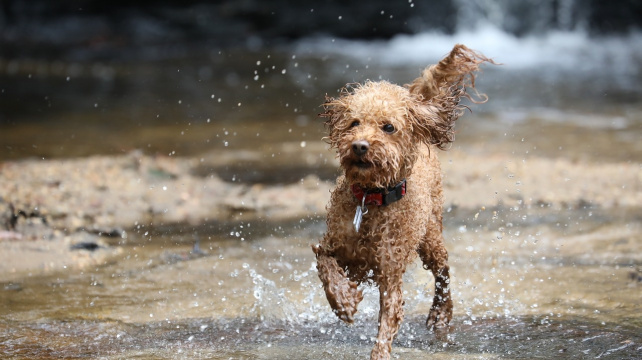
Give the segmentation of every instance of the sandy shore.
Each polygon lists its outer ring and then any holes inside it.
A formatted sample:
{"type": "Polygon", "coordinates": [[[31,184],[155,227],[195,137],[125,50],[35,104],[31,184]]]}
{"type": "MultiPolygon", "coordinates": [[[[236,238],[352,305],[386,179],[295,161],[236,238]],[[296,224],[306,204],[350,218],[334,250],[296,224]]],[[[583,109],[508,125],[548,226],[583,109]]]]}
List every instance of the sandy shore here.
{"type": "MultiPolygon", "coordinates": [[[[285,185],[246,184],[222,181],[215,173],[204,173],[203,169],[220,167],[222,162],[234,163],[237,159],[213,154],[200,158],[149,157],[136,152],[124,156],[110,157],[101,156],[63,160],[27,160],[0,163],[0,272],[4,280],[48,271],[100,265],[110,261],[123,250],[115,246],[108,246],[105,236],[126,239],[129,231],[142,226],[181,224],[198,224],[205,221],[229,221],[243,219],[267,219],[274,221],[323,215],[332,184],[314,175],[315,171],[331,172],[337,161],[304,153],[295,147],[284,146],[282,157],[272,165],[278,170],[279,165],[299,163],[311,173],[298,182],[285,185]]],[[[472,211],[505,207],[547,207],[552,211],[569,208],[597,207],[602,209],[623,208],[638,212],[642,206],[642,171],[637,163],[605,163],[572,162],[564,159],[522,158],[501,155],[481,156],[452,151],[441,155],[447,208],[464,208],[472,211]]],[[[306,150],[312,152],[323,149],[324,144],[309,144],[306,150]]]]}

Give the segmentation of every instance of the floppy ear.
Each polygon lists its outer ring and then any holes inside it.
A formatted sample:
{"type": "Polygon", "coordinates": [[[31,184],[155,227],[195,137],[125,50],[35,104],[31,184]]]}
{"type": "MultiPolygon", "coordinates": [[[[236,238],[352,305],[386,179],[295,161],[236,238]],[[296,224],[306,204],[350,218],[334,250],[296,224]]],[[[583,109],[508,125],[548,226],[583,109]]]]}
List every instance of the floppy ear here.
{"type": "Polygon", "coordinates": [[[461,114],[461,110],[455,106],[451,106],[451,111],[433,105],[429,105],[423,102],[419,98],[408,107],[409,122],[411,122],[414,135],[422,142],[428,145],[435,145],[440,149],[445,150],[454,140],[454,129],[455,121],[461,114]]]}
{"type": "Polygon", "coordinates": [[[324,104],[323,105],[324,112],[318,115],[320,117],[325,119],[324,123],[328,130],[328,136],[323,138],[334,148],[337,148],[338,142],[338,134],[346,129],[346,118],[348,110],[348,105],[346,99],[351,95],[352,91],[349,85],[341,89],[339,98],[333,98],[326,95],[324,104]]]}
{"type": "Polygon", "coordinates": [[[481,54],[474,51],[461,44],[457,44],[448,55],[437,64],[429,66],[422,72],[422,76],[416,79],[410,84],[406,85],[410,93],[417,97],[416,108],[410,110],[418,134],[424,142],[434,145],[444,150],[454,139],[454,123],[461,115],[465,107],[458,105],[462,97],[470,99],[473,103],[482,103],[488,100],[486,95],[474,92],[475,98],[471,97],[467,92],[468,87],[474,89],[475,73],[483,62],[495,63],[481,54]]]}

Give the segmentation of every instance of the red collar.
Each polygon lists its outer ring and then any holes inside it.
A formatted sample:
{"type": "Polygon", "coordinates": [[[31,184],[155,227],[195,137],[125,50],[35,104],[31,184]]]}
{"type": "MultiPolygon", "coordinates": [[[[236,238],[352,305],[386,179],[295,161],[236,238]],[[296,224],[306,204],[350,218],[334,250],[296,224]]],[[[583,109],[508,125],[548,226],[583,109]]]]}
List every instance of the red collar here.
{"type": "Polygon", "coordinates": [[[405,179],[393,187],[389,188],[364,189],[359,186],[360,185],[354,184],[350,187],[356,199],[361,203],[363,200],[364,195],[365,199],[364,205],[368,205],[372,204],[380,206],[383,205],[388,205],[401,199],[406,193],[406,181],[405,179]]]}

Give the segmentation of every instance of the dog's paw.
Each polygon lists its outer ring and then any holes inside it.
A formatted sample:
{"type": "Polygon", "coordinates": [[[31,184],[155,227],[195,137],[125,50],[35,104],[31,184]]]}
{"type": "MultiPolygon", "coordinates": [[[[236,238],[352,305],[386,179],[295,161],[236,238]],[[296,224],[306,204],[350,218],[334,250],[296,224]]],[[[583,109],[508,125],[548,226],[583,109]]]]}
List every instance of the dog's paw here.
{"type": "Polygon", "coordinates": [[[336,287],[333,292],[334,298],[330,302],[333,308],[333,312],[343,321],[347,323],[353,323],[354,319],[354,315],[357,311],[358,304],[362,301],[363,297],[362,291],[357,288],[357,284],[351,281],[347,281],[336,287]]]}
{"type": "Polygon", "coordinates": [[[452,302],[447,302],[437,305],[432,306],[426,322],[426,326],[429,330],[433,330],[436,328],[444,328],[448,325],[452,318],[452,302]]]}
{"type": "Polygon", "coordinates": [[[370,360],[390,360],[391,354],[391,344],[389,343],[382,343],[378,341],[377,341],[372,351],[370,356],[370,360]]]}

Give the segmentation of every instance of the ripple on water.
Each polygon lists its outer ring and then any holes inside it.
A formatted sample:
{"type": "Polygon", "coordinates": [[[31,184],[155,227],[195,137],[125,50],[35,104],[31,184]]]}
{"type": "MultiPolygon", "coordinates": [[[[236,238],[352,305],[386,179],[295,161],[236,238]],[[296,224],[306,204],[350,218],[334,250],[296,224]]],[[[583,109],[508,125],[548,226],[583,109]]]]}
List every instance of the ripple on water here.
{"type": "MultiPolygon", "coordinates": [[[[287,358],[292,359],[332,358],[341,359],[358,359],[367,357],[376,335],[370,322],[359,322],[349,327],[337,322],[329,323],[294,323],[278,321],[261,322],[255,319],[214,320],[210,319],[189,319],[180,321],[165,321],[142,324],[129,324],[111,321],[60,321],[44,323],[26,323],[0,322],[1,349],[6,358],[78,358],[82,357],[154,359],[158,358],[179,359],[187,357],[197,359],[223,359],[232,358],[265,359],[287,358]]],[[[584,358],[633,359],[639,356],[642,337],[637,329],[620,324],[599,324],[572,318],[550,318],[545,316],[481,319],[470,323],[456,318],[448,331],[436,333],[424,329],[424,318],[415,316],[406,319],[395,342],[393,353],[405,359],[422,359],[428,354],[438,359],[551,358],[584,358]]]]}

